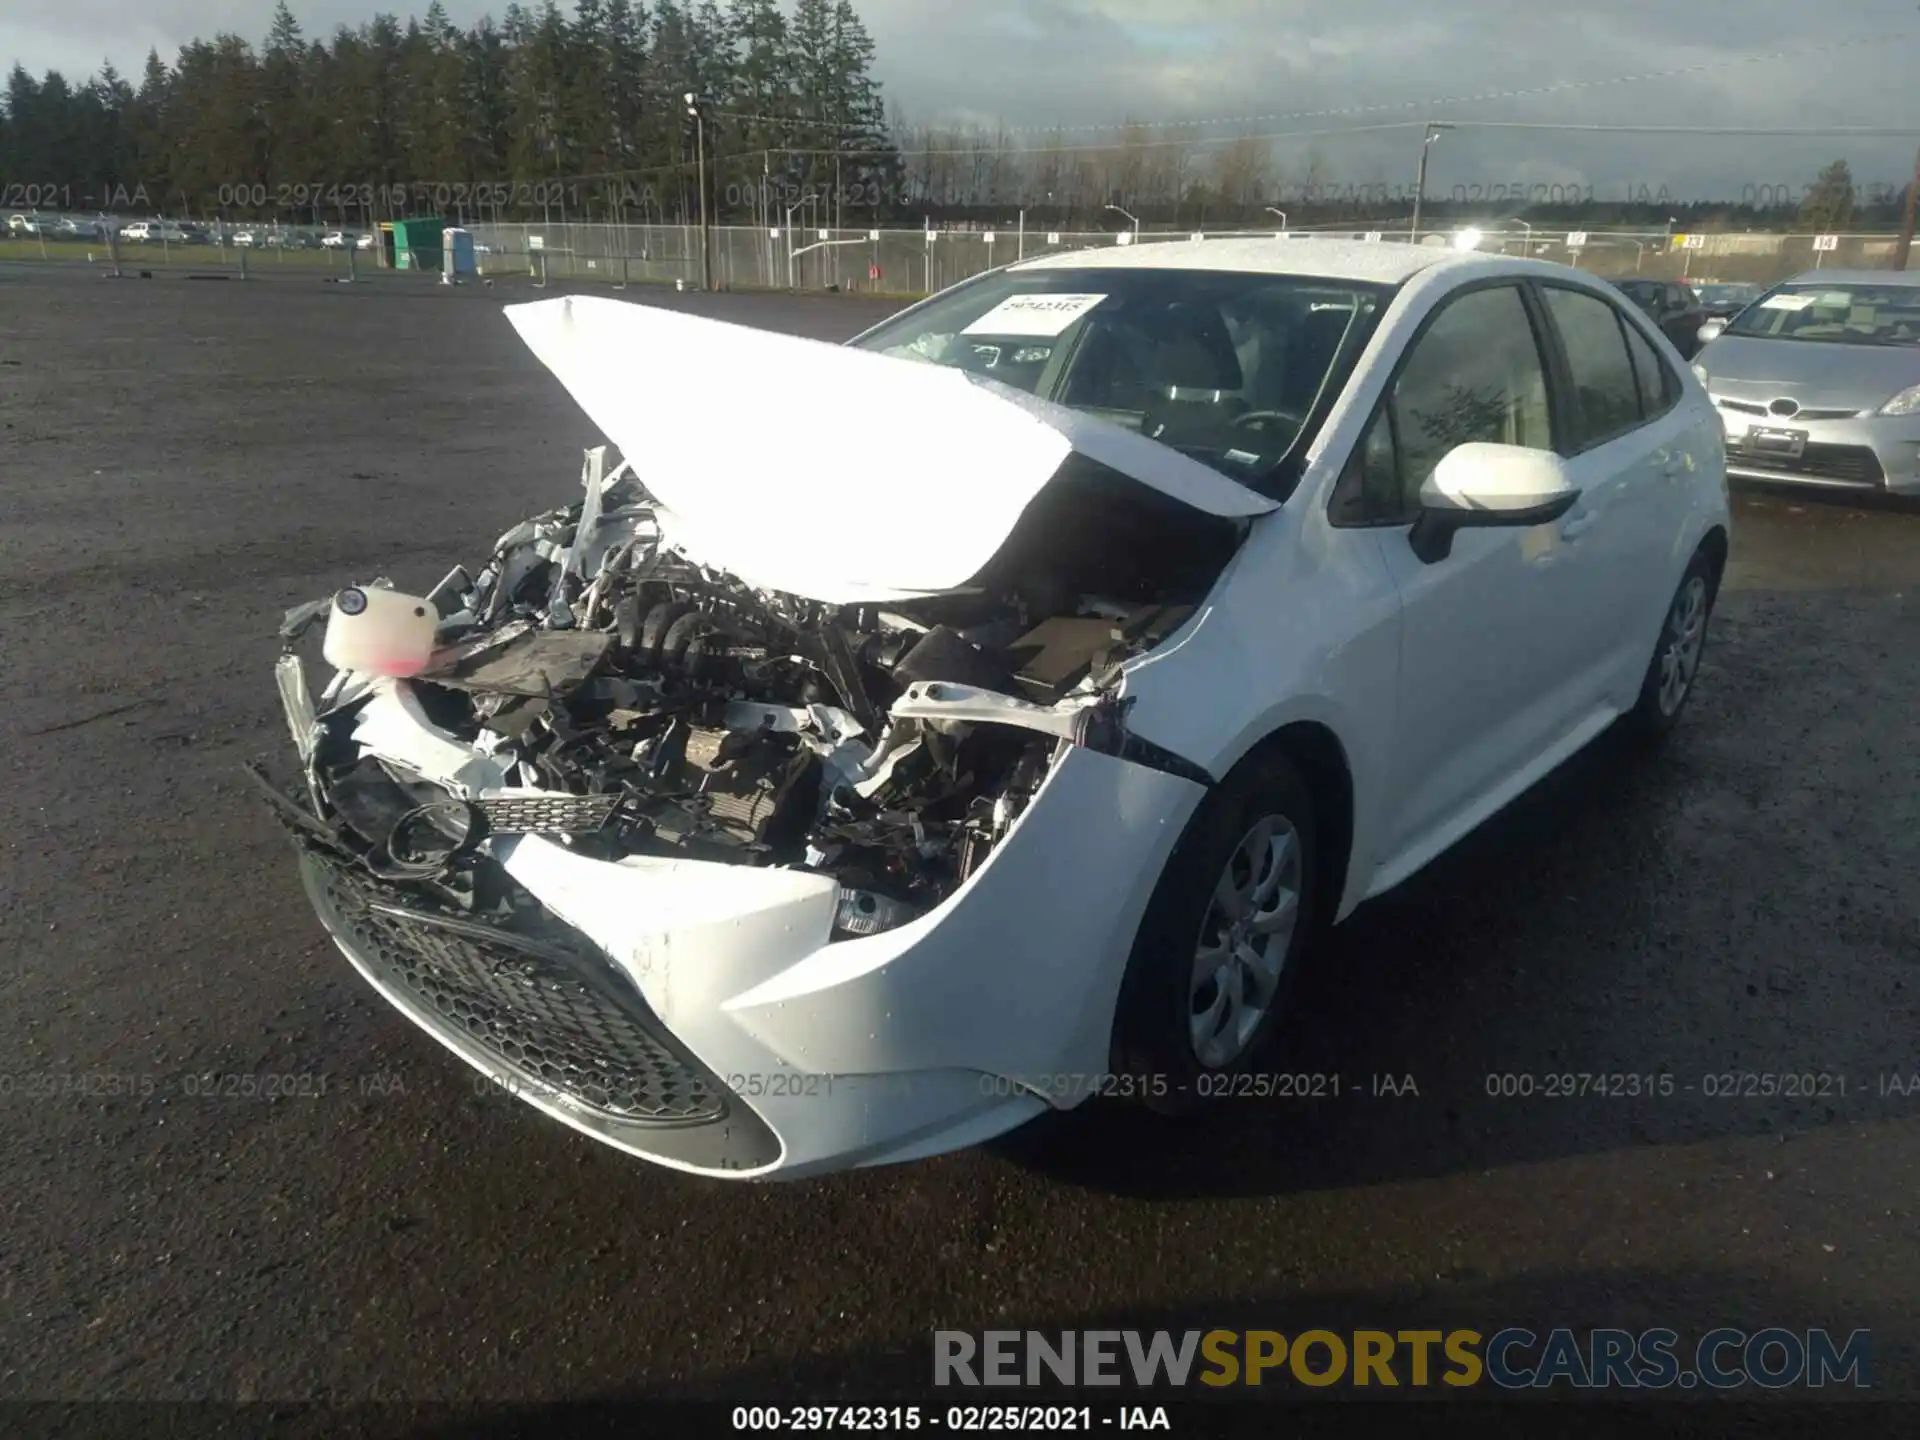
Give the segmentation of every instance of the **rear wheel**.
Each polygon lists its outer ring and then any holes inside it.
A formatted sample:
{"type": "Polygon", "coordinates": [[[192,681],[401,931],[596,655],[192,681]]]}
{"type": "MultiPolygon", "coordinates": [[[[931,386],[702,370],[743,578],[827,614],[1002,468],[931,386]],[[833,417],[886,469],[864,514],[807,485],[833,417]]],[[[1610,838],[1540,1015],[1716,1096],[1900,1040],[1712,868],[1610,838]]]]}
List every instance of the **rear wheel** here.
{"type": "Polygon", "coordinates": [[[1281,755],[1269,753],[1249,757],[1206,798],[1171,857],[1146,911],[1123,983],[1113,1045],[1116,1071],[1135,1080],[1132,1091],[1161,1113],[1186,1114],[1204,1097],[1210,1080],[1248,1069],[1272,1036],[1299,969],[1299,958],[1312,926],[1317,859],[1316,834],[1310,791],[1296,769],[1281,755]]]}
{"type": "Polygon", "coordinates": [[[1648,739],[1662,738],[1674,728],[1691,694],[1704,650],[1707,628],[1717,590],[1718,568],[1706,553],[1696,553],[1671,601],[1637,703],[1625,718],[1630,729],[1648,739]]]}

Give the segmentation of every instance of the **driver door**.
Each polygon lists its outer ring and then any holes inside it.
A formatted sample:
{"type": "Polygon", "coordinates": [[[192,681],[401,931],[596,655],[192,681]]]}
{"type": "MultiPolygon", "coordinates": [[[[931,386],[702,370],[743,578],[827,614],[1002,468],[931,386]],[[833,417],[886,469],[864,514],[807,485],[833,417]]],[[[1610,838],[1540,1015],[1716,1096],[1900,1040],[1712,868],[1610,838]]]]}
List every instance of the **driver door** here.
{"type": "Polygon", "coordinates": [[[1480,820],[1496,793],[1552,747],[1569,728],[1580,663],[1577,583],[1551,525],[1528,529],[1470,528],[1457,532],[1450,555],[1430,564],[1415,555],[1409,538],[1421,487],[1445,453],[1472,440],[1554,449],[1554,425],[1547,375],[1533,310],[1516,283],[1474,286],[1447,300],[1413,340],[1340,485],[1349,506],[1357,495],[1359,522],[1380,528],[1383,554],[1401,597],[1401,649],[1391,766],[1376,889],[1398,882],[1480,820]]]}

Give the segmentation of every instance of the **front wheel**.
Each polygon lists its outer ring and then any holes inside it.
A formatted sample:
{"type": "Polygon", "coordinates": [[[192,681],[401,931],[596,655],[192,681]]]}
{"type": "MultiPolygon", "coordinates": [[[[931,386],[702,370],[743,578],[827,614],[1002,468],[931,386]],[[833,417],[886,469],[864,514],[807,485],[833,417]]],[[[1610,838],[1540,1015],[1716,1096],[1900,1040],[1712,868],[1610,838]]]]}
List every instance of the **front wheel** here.
{"type": "Polygon", "coordinates": [[[1193,1110],[1210,1077],[1246,1070],[1271,1038],[1299,968],[1299,958],[1312,926],[1318,855],[1312,796],[1297,770],[1280,754],[1249,756],[1203,802],[1168,862],[1145,914],[1123,981],[1113,1043],[1116,1072],[1142,1080],[1140,1092],[1152,1109],[1177,1115],[1193,1110]]]}

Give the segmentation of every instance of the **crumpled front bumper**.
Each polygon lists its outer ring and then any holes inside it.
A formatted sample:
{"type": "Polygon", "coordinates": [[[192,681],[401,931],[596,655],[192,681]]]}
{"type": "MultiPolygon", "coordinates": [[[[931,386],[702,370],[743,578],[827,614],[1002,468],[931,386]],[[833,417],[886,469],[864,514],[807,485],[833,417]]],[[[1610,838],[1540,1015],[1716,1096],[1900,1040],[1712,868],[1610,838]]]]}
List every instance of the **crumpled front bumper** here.
{"type": "MultiPolygon", "coordinates": [[[[958,891],[936,910],[890,932],[829,943],[838,890],[831,878],[805,872],[672,859],[595,860],[539,835],[492,837],[488,852],[541,906],[553,935],[504,934],[420,904],[410,887],[387,885],[309,842],[302,845],[302,874],[317,912],[348,959],[395,1007],[499,1086],[586,1134],[666,1166],[726,1178],[784,1178],[918,1158],[985,1141],[1045,1111],[1098,1088],[1061,1086],[1057,1076],[1102,1074],[1121,975],[1148,893],[1203,787],[1189,780],[1080,748],[1068,748],[1007,837],[958,891]]],[[[403,681],[380,681],[354,718],[360,745],[455,790],[495,782],[488,757],[431,725],[403,681]]]]}

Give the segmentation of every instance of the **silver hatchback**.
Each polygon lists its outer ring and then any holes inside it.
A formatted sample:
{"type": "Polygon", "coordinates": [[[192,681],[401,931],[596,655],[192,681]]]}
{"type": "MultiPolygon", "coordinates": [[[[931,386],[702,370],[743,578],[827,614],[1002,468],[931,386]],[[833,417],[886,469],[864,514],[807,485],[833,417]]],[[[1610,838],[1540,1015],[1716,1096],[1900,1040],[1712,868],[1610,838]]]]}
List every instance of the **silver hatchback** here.
{"type": "Polygon", "coordinates": [[[1809,271],[1779,285],[1742,311],[1698,354],[1693,367],[1711,394],[1725,424],[1729,476],[1920,495],[1920,272],[1809,271]]]}

